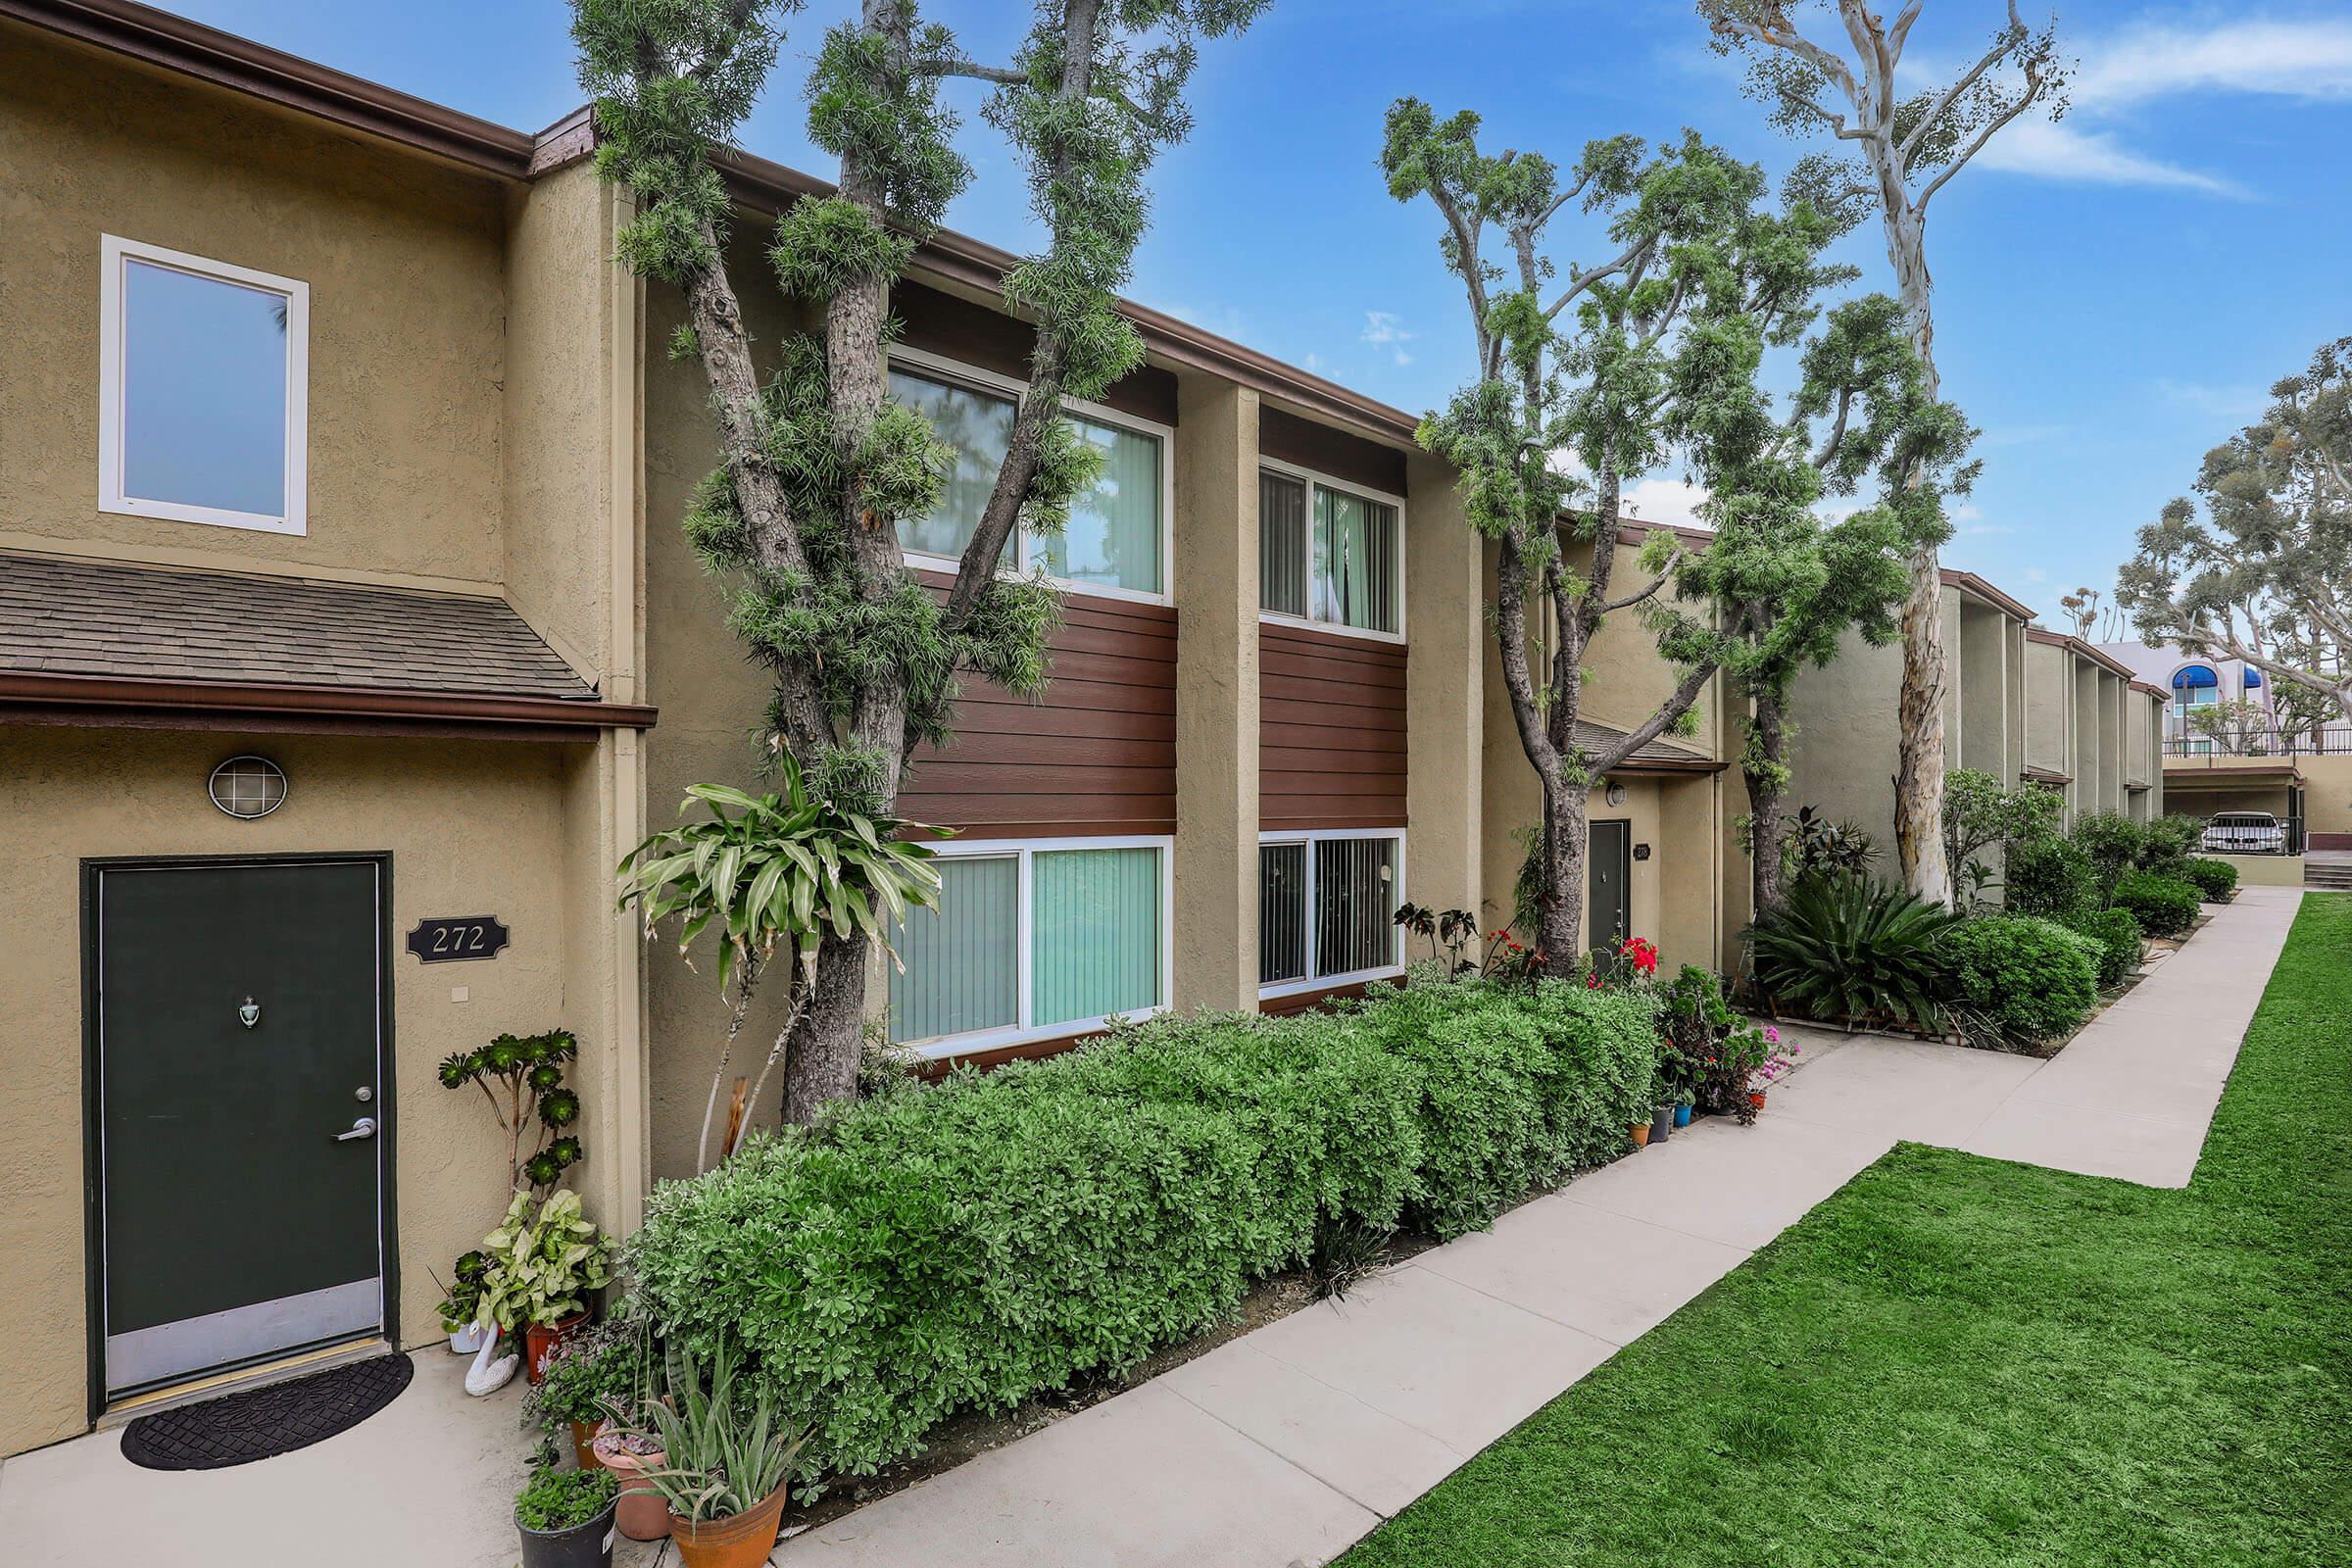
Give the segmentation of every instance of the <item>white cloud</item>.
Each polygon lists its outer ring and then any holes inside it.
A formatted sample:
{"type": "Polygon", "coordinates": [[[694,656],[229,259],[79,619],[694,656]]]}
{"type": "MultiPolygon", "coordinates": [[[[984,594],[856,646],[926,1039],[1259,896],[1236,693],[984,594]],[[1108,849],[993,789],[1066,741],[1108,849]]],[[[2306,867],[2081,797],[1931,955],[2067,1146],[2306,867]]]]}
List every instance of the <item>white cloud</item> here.
{"type": "Polygon", "coordinates": [[[1689,482],[1660,476],[1644,476],[1626,486],[1622,494],[1623,512],[1643,521],[1703,528],[1712,526],[1700,515],[1700,510],[1711,497],[1705,488],[1689,482]]]}
{"type": "Polygon", "coordinates": [[[2128,31],[2085,60],[2072,86],[2076,105],[2096,110],[2185,92],[2227,92],[2315,98],[2352,98],[2352,21],[2333,19],[2290,22],[2264,18],[2223,23],[2202,31],[2149,24],[2128,31]]]}
{"type": "Polygon", "coordinates": [[[2268,402],[2267,390],[2257,385],[2223,385],[2160,378],[2155,383],[2156,389],[2167,402],[2204,416],[2235,425],[2243,425],[2259,417],[2268,402]]]}
{"type": "Polygon", "coordinates": [[[1396,344],[1410,340],[1415,334],[1402,328],[1400,317],[1395,313],[1379,311],[1366,311],[1365,323],[1359,335],[1360,342],[1376,345],[1396,344]]]}
{"type": "Polygon", "coordinates": [[[1984,167],[2070,182],[2131,185],[2190,190],[2243,200],[2249,194],[2232,182],[2133,153],[2120,144],[2112,133],[2082,128],[2075,123],[2020,119],[1995,136],[1975,160],[1984,167]]]}

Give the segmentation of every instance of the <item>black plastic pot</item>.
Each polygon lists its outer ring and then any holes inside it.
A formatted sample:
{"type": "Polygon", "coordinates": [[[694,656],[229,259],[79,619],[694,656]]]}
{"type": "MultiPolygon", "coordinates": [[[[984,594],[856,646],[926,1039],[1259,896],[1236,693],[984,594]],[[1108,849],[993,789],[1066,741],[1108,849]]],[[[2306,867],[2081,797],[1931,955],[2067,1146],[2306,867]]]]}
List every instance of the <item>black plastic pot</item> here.
{"type": "Polygon", "coordinates": [[[1652,1144],[1665,1142],[1670,1138],[1674,1124],[1675,1105],[1671,1102],[1655,1107],[1651,1128],[1651,1140],[1652,1144]]]}
{"type": "Polygon", "coordinates": [[[611,1568],[615,1531],[616,1502],[606,1507],[595,1519],[566,1529],[541,1532],[517,1525],[521,1543],[522,1568],[611,1568]]]}

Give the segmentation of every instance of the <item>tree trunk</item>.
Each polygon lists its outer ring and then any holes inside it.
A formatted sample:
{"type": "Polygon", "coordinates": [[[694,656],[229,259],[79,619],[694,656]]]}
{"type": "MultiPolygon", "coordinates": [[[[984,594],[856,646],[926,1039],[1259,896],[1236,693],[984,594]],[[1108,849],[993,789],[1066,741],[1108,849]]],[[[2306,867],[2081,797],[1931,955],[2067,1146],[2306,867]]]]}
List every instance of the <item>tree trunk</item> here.
{"type": "Polygon", "coordinates": [[[1750,850],[1752,916],[1758,918],[1781,907],[1784,900],[1783,860],[1788,829],[1786,810],[1786,756],[1788,736],[1783,703],[1779,693],[1761,692],[1755,696],[1749,748],[1741,768],[1751,807],[1750,850]]]}
{"type": "Polygon", "coordinates": [[[792,1032],[784,1067],[782,1121],[803,1126],[813,1120],[824,1105],[853,1094],[862,1054],[868,944],[861,934],[841,938],[828,934],[820,946],[814,986],[807,1009],[792,1032]]]}
{"type": "Polygon", "coordinates": [[[1544,862],[1544,888],[1539,897],[1538,926],[1533,947],[1542,958],[1542,971],[1558,977],[1574,973],[1581,955],[1580,931],[1584,914],[1584,884],[1588,855],[1588,786],[1578,783],[1545,781],[1546,799],[1541,850],[1544,862]]]}

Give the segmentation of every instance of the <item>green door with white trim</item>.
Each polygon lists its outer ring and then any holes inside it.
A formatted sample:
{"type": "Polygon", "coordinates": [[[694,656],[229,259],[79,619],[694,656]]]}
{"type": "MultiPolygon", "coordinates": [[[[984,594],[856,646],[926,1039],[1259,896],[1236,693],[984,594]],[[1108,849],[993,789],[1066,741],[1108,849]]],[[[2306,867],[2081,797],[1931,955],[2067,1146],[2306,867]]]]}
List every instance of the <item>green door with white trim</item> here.
{"type": "Polygon", "coordinates": [[[102,865],[91,871],[100,1252],[93,1305],[102,1318],[104,1394],[109,1398],[310,1347],[378,1333],[385,1321],[382,1235],[386,1100],[382,1073],[381,866],[373,859],[102,865]]]}

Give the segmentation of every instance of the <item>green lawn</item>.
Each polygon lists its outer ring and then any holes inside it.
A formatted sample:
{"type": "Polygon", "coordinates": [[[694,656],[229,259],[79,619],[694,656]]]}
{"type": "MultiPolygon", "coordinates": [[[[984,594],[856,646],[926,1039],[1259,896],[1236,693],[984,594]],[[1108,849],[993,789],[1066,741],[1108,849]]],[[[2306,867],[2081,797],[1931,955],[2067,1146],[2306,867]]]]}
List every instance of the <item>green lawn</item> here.
{"type": "Polygon", "coordinates": [[[2352,897],[2308,898],[2250,1032],[2190,1188],[2167,1193],[1905,1145],[1865,1172],[1745,1265],[1483,1453],[1343,1559],[1343,1568],[1742,1564],[2352,1564],[2352,897]]]}

